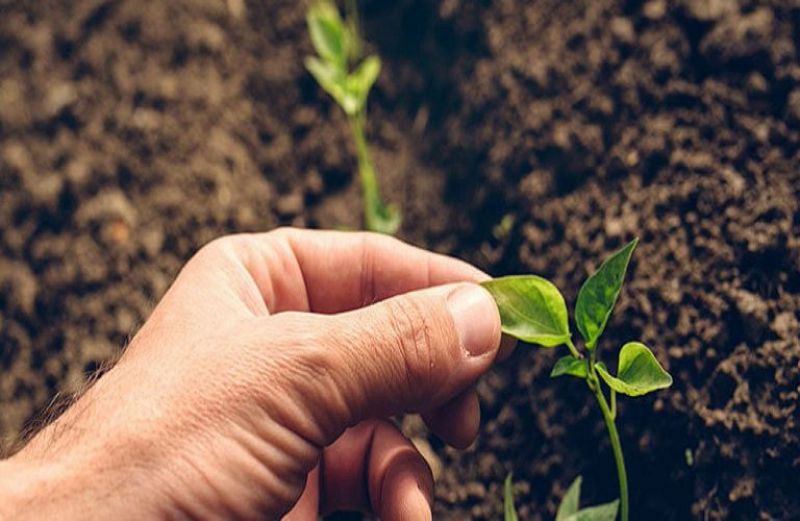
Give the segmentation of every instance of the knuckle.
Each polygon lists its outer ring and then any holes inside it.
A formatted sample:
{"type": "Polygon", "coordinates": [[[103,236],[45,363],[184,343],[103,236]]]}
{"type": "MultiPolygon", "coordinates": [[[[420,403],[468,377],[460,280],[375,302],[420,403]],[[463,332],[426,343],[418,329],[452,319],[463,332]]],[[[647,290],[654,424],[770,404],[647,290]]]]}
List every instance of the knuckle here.
{"type": "Polygon", "coordinates": [[[274,238],[279,239],[288,239],[302,231],[292,227],[286,226],[282,226],[272,230],[268,232],[268,235],[274,238]]]}
{"type": "Polygon", "coordinates": [[[212,240],[201,247],[191,260],[198,262],[203,262],[229,256],[235,252],[242,239],[242,235],[226,235],[212,240]]]}
{"type": "Polygon", "coordinates": [[[211,270],[218,269],[222,267],[228,267],[236,263],[237,254],[242,239],[240,235],[229,235],[214,239],[201,247],[189,260],[182,269],[178,281],[185,280],[186,277],[195,278],[209,272],[211,270]]]}

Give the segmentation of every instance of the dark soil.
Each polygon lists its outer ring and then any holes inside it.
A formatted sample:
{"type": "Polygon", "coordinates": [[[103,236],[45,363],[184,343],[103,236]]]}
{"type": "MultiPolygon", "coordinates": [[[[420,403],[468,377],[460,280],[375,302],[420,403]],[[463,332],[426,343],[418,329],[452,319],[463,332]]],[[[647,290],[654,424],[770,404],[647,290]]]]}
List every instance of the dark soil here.
{"type": "MultiPolygon", "coordinates": [[[[365,1],[366,34],[386,63],[371,104],[370,131],[386,195],[404,208],[403,239],[465,258],[496,274],[535,272],[554,279],[572,302],[583,278],[603,257],[635,235],[642,241],[602,348],[609,359],[623,341],[641,338],[676,378],[671,390],[621,404],[620,424],[630,474],[634,519],[792,519],[800,517],[798,413],[800,386],[800,3],[795,1],[667,0],[440,0],[365,1]],[[505,216],[511,233],[495,228],[505,216]]],[[[0,2],[0,442],[7,447],[55,394],[76,392],[90,374],[121,350],[190,254],[210,238],[229,232],[267,229],[280,224],[320,227],[358,227],[360,200],[346,121],[301,67],[310,47],[305,34],[303,5],[292,0],[120,1],[99,0],[0,2]]],[[[572,478],[583,473],[586,503],[615,498],[612,457],[599,414],[581,382],[546,378],[556,352],[523,348],[479,385],[485,417],[479,443],[463,454],[428,439],[440,462],[436,519],[499,519],[501,481],[513,469],[522,519],[552,519],[558,501],[572,478]]],[[[409,419],[405,429],[421,439],[427,436],[417,420],[409,419]]]]}

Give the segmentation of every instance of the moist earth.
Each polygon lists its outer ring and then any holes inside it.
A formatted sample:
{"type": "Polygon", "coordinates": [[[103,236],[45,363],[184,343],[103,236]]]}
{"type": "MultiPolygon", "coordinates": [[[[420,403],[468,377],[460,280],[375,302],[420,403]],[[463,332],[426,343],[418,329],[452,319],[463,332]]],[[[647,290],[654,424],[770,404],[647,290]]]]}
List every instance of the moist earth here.
{"type": "MultiPolygon", "coordinates": [[[[800,389],[800,215],[798,205],[800,186],[800,5],[797,1],[701,0],[439,0],[363,1],[366,37],[385,64],[370,103],[369,130],[385,196],[405,211],[399,237],[427,248],[463,257],[495,275],[534,272],[552,279],[572,303],[582,280],[604,257],[636,235],[641,240],[614,316],[600,347],[610,366],[621,343],[638,338],[649,344],[676,381],[670,390],[620,404],[619,423],[628,465],[634,519],[791,519],[800,517],[795,477],[800,467],[797,402],[800,389]]],[[[302,2],[233,0],[20,2],[0,1],[0,447],[10,452],[23,431],[35,429],[47,404],[80,391],[90,377],[118,355],[188,258],[204,243],[218,235],[287,225],[355,229],[362,219],[354,153],[343,115],[305,72],[301,61],[310,53],[302,2]]],[[[547,378],[558,352],[524,346],[478,384],[483,416],[480,440],[465,453],[448,449],[412,417],[403,426],[428,453],[438,477],[435,519],[500,519],[502,479],[513,470],[521,519],[550,520],[571,479],[582,473],[585,505],[617,497],[612,457],[600,415],[581,381],[547,378]]]]}

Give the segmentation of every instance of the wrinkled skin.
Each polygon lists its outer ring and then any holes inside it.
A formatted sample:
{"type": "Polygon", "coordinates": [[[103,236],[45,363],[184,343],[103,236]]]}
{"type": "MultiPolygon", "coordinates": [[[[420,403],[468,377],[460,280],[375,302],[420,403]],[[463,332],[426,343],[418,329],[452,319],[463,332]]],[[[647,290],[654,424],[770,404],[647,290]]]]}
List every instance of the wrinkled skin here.
{"type": "Polygon", "coordinates": [[[318,514],[339,510],[370,510],[386,521],[430,519],[433,482],[429,468],[415,448],[387,418],[401,413],[420,412],[433,431],[456,448],[470,445],[477,433],[480,412],[472,384],[511,343],[501,340],[499,315],[491,297],[476,283],[487,276],[463,262],[414,248],[394,239],[372,234],[281,229],[270,233],[224,237],[209,244],[190,260],[116,365],[65,412],[10,459],[0,462],[0,516],[18,519],[151,518],[316,519],[318,514]]]}

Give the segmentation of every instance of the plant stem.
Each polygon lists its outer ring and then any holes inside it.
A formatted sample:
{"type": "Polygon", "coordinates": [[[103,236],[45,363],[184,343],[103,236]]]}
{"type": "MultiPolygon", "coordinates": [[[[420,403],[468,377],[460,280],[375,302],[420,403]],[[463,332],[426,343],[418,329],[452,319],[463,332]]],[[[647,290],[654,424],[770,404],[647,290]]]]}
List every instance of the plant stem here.
{"type": "Polygon", "coordinates": [[[583,355],[579,352],[577,348],[570,338],[567,338],[566,343],[567,346],[570,351],[570,352],[574,358],[579,359],[583,358],[583,355]]]}
{"type": "MultiPolygon", "coordinates": [[[[629,513],[629,501],[628,494],[627,477],[621,444],[618,432],[615,423],[615,411],[612,413],[604,395],[598,379],[594,364],[590,362],[589,372],[587,379],[587,383],[595,396],[599,405],[606,425],[614,456],[615,463],[617,468],[621,507],[620,512],[621,521],[628,521],[629,513]]],[[[612,399],[615,403],[615,398],[612,393],[612,399]]]]}
{"type": "Polygon", "coordinates": [[[617,408],[617,394],[615,390],[611,389],[610,394],[610,400],[611,404],[610,408],[612,417],[612,419],[616,420],[617,408]]]}
{"type": "Polygon", "coordinates": [[[365,115],[362,111],[348,119],[352,130],[357,151],[358,169],[362,187],[365,209],[364,216],[367,229],[374,230],[377,223],[374,222],[374,217],[379,210],[380,202],[380,195],[374,165],[365,136],[364,127],[365,115]]]}

